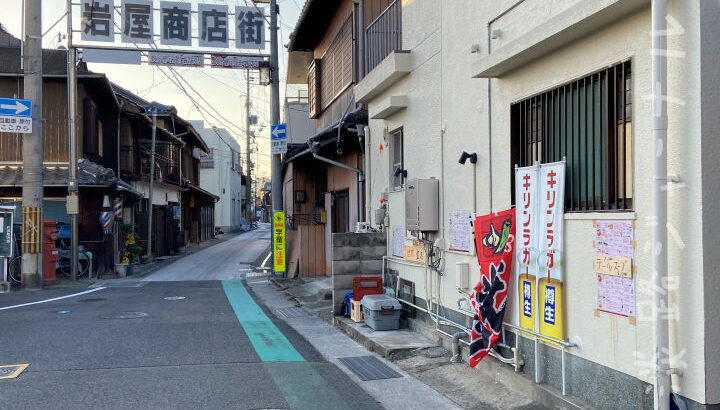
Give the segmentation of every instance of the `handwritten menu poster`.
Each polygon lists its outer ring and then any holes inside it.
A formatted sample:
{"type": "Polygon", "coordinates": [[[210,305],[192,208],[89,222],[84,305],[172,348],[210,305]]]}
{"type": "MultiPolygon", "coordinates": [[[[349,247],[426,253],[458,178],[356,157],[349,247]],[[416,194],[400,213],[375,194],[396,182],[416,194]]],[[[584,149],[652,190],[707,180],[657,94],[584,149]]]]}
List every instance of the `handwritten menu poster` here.
{"type": "Polygon", "coordinates": [[[635,301],[634,282],[632,278],[626,278],[609,275],[597,274],[597,310],[624,316],[635,317],[635,301]]]}
{"type": "Polygon", "coordinates": [[[595,246],[596,254],[600,254],[628,258],[633,258],[633,245],[634,235],[632,221],[597,221],[595,224],[595,246]]]}
{"type": "Polygon", "coordinates": [[[596,221],[595,226],[595,257],[592,265],[596,276],[596,306],[599,311],[630,317],[635,317],[635,296],[634,281],[631,271],[634,246],[634,235],[632,221],[596,221]]]}
{"type": "Polygon", "coordinates": [[[393,226],[393,256],[401,257],[402,259],[404,252],[405,234],[405,230],[404,226],[393,226]]]}
{"type": "Polygon", "coordinates": [[[473,239],[471,233],[470,226],[472,219],[472,214],[470,211],[462,210],[450,212],[449,217],[450,245],[450,250],[469,252],[473,243],[473,239]]]}

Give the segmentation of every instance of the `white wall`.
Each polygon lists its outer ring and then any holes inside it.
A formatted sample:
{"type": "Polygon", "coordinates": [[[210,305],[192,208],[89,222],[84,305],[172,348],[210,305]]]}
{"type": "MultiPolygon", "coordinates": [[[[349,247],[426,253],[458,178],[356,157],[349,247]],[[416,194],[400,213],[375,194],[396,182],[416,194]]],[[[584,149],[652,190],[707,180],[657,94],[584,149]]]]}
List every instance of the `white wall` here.
{"type": "MultiPolygon", "coordinates": [[[[428,0],[405,0],[403,10],[403,48],[411,51],[413,72],[374,99],[374,103],[393,95],[408,95],[408,108],[385,120],[371,120],[371,205],[374,212],[383,191],[387,188],[390,149],[379,151],[379,144],[388,145],[383,136],[386,130],[405,126],[405,167],[410,178],[440,178],[441,186],[442,235],[446,235],[449,211],[472,209],[475,194],[479,215],[511,206],[510,104],[626,59],[632,60],[634,213],[566,214],[565,237],[567,310],[566,325],[567,337],[582,340],[583,350],[574,354],[653,384],[654,380],[654,334],[647,307],[652,305],[652,291],[648,291],[653,272],[650,250],[653,218],[652,180],[653,142],[651,136],[651,45],[649,8],[627,15],[601,30],[492,81],[492,158],[489,157],[487,79],[472,79],[470,67],[486,54],[486,22],[507,7],[470,0],[443,2],[428,0]],[[621,219],[636,221],[636,304],[639,315],[634,325],[625,318],[608,314],[594,315],[596,283],[592,270],[594,219],[621,219]],[[461,166],[457,161],[462,151],[478,153],[476,191],[472,186],[472,165],[461,166]],[[472,44],[481,44],[481,53],[470,53],[472,44]],[[489,181],[491,163],[493,181],[489,181]]],[[[700,147],[700,126],[699,9],[697,2],[670,1],[669,14],[682,25],[686,33],[669,38],[668,49],[684,51],[684,57],[669,59],[669,94],[680,102],[669,105],[668,173],[680,175],[685,185],[669,190],[669,275],[682,280],[682,287],[670,291],[670,305],[676,304],[681,320],[671,321],[671,351],[688,366],[683,377],[673,376],[673,390],[701,403],[706,403],[704,326],[703,283],[703,244],[691,232],[703,223],[697,210],[702,209],[700,147]]],[[[447,251],[444,255],[447,274],[440,279],[438,296],[448,308],[455,309],[454,266],[457,261],[469,261],[475,281],[479,276],[476,258],[447,251]]],[[[534,14],[508,15],[495,25],[505,33],[524,33],[542,20],[534,14]]],[[[392,262],[388,266],[416,283],[416,295],[426,299],[424,268],[392,262]]],[[[404,191],[389,194],[390,227],[404,224],[404,191]]],[[[542,13],[555,15],[572,6],[576,0],[565,0],[552,9],[543,1],[542,13]]],[[[515,296],[513,291],[505,318],[514,319],[515,296]]],[[[521,10],[529,14],[541,3],[531,0],[521,10]]],[[[387,244],[393,244],[390,232],[387,244]]]]}
{"type": "Polygon", "coordinates": [[[215,205],[215,226],[228,230],[236,230],[241,228],[242,219],[244,216],[242,210],[242,201],[244,197],[245,188],[242,184],[242,170],[238,163],[238,170],[232,170],[232,155],[241,151],[239,142],[227,130],[219,128],[204,128],[204,121],[190,121],[209,147],[213,149],[214,163],[214,168],[200,168],[200,187],[220,197],[219,201],[215,205]]]}

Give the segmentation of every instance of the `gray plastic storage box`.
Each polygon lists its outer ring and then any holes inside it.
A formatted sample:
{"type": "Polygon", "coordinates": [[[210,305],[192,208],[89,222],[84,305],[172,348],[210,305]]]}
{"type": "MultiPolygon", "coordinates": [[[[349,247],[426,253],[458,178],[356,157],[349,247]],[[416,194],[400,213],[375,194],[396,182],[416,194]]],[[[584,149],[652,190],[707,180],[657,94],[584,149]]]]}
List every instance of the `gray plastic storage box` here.
{"type": "Polygon", "coordinates": [[[364,296],[361,302],[363,309],[365,323],[374,330],[395,330],[399,329],[399,322],[401,311],[401,305],[397,300],[389,296],[382,294],[368,295],[364,296]]]}

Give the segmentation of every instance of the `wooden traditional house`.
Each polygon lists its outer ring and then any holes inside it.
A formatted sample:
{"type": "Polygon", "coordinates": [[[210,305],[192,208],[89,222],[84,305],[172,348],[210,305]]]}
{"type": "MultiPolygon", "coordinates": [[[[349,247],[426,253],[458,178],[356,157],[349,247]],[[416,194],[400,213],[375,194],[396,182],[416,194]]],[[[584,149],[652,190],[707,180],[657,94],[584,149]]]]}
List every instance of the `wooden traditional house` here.
{"type": "MultiPolygon", "coordinates": [[[[141,194],[117,177],[119,169],[117,138],[119,104],[109,80],[102,74],[91,72],[82,64],[78,68],[78,130],[77,151],[79,155],[78,170],[79,202],[81,212],[79,216],[79,244],[93,255],[94,271],[102,273],[113,269],[113,251],[112,238],[104,233],[99,219],[104,197],[123,196],[129,202],[141,194]]],[[[63,233],[63,224],[69,224],[70,220],[65,206],[68,176],[68,149],[66,57],[65,50],[43,50],[43,147],[44,219],[59,222],[63,233]]],[[[23,172],[22,143],[24,134],[0,133],[0,202],[17,206],[15,221],[20,221],[23,172]]],[[[11,43],[11,47],[0,48],[0,96],[23,98],[23,74],[20,68],[20,50],[11,43]]]]}
{"type": "Polygon", "coordinates": [[[284,209],[288,217],[289,274],[312,275],[331,275],[331,250],[333,233],[354,231],[357,223],[368,219],[365,203],[365,175],[364,130],[368,123],[367,109],[356,101],[354,86],[388,54],[399,47],[400,35],[400,2],[391,0],[329,1],[307,0],[288,44],[287,84],[307,85],[309,116],[315,120],[315,133],[307,136],[306,142],[291,145],[284,159],[283,189],[284,193],[284,209]],[[383,23],[383,30],[378,30],[378,21],[383,23]]]}
{"type": "Polygon", "coordinates": [[[112,85],[120,101],[121,111],[119,133],[120,159],[120,176],[137,190],[143,193],[143,197],[131,208],[127,207],[124,212],[124,220],[135,225],[142,240],[141,245],[147,249],[148,227],[147,221],[149,212],[153,212],[153,237],[152,249],[155,256],[168,255],[179,250],[187,243],[195,244],[213,237],[214,229],[214,205],[218,197],[199,187],[199,157],[208,153],[208,147],[192,125],[178,116],[175,108],[155,102],[149,102],[121,87],[112,85]],[[152,146],[153,112],[157,113],[156,122],[155,163],[152,205],[150,209],[149,187],[152,146]]]}
{"type": "MultiPolygon", "coordinates": [[[[120,250],[114,246],[112,237],[104,232],[100,219],[104,197],[123,199],[123,222],[132,224],[141,237],[141,245],[147,249],[149,209],[153,212],[153,255],[168,255],[184,246],[186,242],[196,243],[213,237],[213,207],[217,197],[199,188],[199,158],[208,148],[189,123],[178,116],[174,108],[146,101],[128,91],[114,85],[102,74],[89,71],[84,63],[78,66],[77,112],[78,136],[77,140],[79,201],[79,244],[93,255],[94,273],[113,271],[113,266],[119,259],[120,250]],[[155,177],[152,209],[148,197],[152,124],[148,113],[153,109],[165,114],[158,116],[155,177]]],[[[67,75],[67,53],[63,50],[43,50],[43,143],[44,219],[57,221],[61,228],[70,221],[66,206],[68,176],[67,75]]],[[[22,198],[22,134],[0,132],[0,202],[16,206],[15,220],[20,221],[22,198]]],[[[0,32],[0,96],[23,98],[23,74],[20,68],[20,43],[12,41],[5,32],[0,32]]]]}

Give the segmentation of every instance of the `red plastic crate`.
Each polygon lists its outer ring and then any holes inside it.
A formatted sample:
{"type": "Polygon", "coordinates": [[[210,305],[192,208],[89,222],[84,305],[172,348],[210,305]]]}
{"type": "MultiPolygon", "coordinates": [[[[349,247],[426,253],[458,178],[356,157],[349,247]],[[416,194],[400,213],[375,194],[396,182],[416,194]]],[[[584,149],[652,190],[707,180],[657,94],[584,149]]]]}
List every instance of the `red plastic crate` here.
{"type": "Polygon", "coordinates": [[[370,277],[359,277],[353,278],[353,299],[360,302],[365,295],[379,294],[383,294],[382,283],[382,278],[379,276],[374,276],[370,277]]]}

